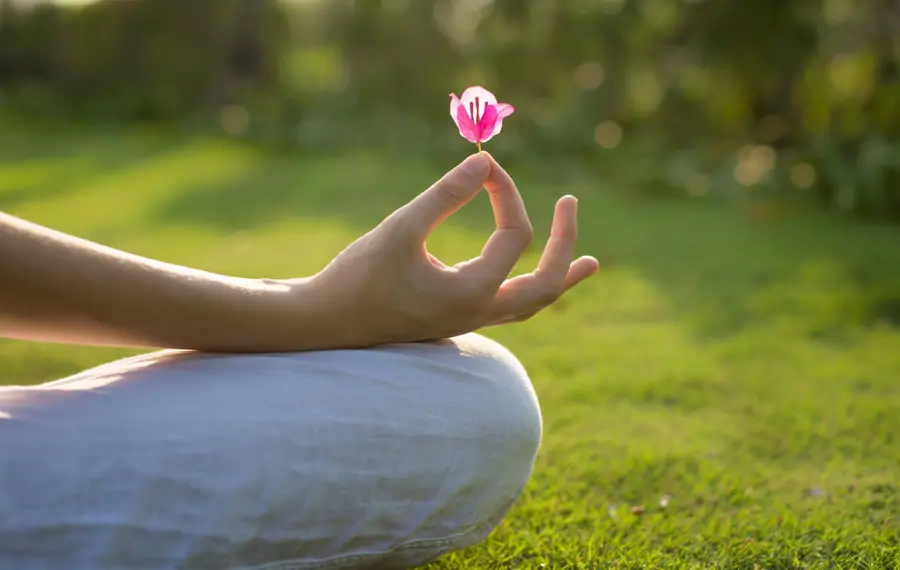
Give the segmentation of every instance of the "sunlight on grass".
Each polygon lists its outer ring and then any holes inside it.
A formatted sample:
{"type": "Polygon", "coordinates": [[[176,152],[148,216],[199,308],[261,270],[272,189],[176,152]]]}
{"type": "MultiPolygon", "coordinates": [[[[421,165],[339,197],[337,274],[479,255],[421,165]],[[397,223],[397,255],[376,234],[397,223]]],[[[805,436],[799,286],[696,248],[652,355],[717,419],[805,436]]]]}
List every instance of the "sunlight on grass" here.
{"type": "MultiPolygon", "coordinates": [[[[794,558],[813,568],[835,559],[878,568],[900,558],[895,524],[900,518],[900,444],[900,250],[898,229],[840,224],[819,215],[757,224],[707,204],[627,200],[597,189],[598,181],[587,179],[570,187],[552,187],[524,176],[519,181],[539,235],[516,271],[533,270],[548,233],[553,200],[566,191],[581,197],[581,251],[607,258],[600,276],[569,294],[529,323],[483,331],[515,352],[531,375],[544,412],[544,439],[532,482],[503,525],[484,543],[433,564],[436,569],[490,568],[693,567],[795,567],[794,558]]],[[[440,175],[431,164],[375,152],[322,156],[269,154],[224,141],[193,139],[160,145],[125,135],[67,155],[0,159],[0,198],[9,197],[9,212],[136,253],[214,271],[250,277],[291,277],[309,274],[440,175]]],[[[133,351],[1,341],[0,367],[9,383],[32,383],[54,379],[133,351]]],[[[482,194],[431,237],[428,248],[449,264],[477,255],[492,229],[487,198],[482,194]]]]}
{"type": "Polygon", "coordinates": [[[18,215],[38,221],[54,219],[58,229],[82,235],[94,235],[109,230],[133,229],[148,209],[175,194],[189,190],[193,185],[223,182],[252,168],[256,160],[253,154],[237,152],[233,149],[207,142],[195,142],[181,147],[177,147],[164,154],[135,162],[119,170],[102,172],[72,188],[63,196],[29,202],[19,209],[18,215]]]}
{"type": "Polygon", "coordinates": [[[198,267],[205,270],[244,277],[259,277],[282,278],[307,276],[321,269],[348,244],[360,236],[355,228],[335,219],[323,219],[312,221],[287,221],[273,223],[259,229],[230,232],[208,227],[189,226],[184,224],[161,228],[148,233],[124,236],[116,242],[117,246],[146,256],[163,259],[168,262],[198,267]]]}
{"type": "Polygon", "coordinates": [[[7,191],[47,184],[52,182],[63,183],[61,177],[88,170],[92,165],[92,160],[81,157],[62,158],[57,157],[48,159],[34,159],[0,165],[0,195],[7,191]]]}

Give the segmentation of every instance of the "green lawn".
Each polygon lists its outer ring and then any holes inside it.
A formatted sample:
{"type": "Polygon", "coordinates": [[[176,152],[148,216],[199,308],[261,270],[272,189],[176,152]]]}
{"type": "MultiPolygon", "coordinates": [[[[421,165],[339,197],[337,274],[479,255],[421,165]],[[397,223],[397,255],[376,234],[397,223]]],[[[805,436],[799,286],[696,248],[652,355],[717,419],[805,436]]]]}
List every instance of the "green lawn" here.
{"type": "MultiPolygon", "coordinates": [[[[557,185],[541,164],[499,156],[519,182],[542,245],[555,198],[569,192],[581,199],[582,239],[579,253],[594,253],[608,264],[600,275],[530,322],[486,332],[516,351],[532,375],[546,417],[544,441],[532,483],[507,520],[484,544],[436,563],[433,568],[844,568],[900,568],[900,230],[856,225],[812,215],[757,222],[731,208],[690,200],[645,201],[615,193],[615,181],[582,177],[557,185]]],[[[316,156],[253,150],[218,139],[184,138],[141,130],[44,133],[32,129],[0,133],[0,210],[143,255],[241,276],[297,277],[317,270],[345,245],[426,186],[451,165],[374,152],[316,156]]],[[[0,341],[0,370],[7,383],[34,383],[60,377],[131,351],[0,341]]],[[[490,230],[491,213],[482,195],[430,240],[429,248],[451,263],[476,253],[490,230]]],[[[525,262],[535,263],[537,246],[525,262]]]]}

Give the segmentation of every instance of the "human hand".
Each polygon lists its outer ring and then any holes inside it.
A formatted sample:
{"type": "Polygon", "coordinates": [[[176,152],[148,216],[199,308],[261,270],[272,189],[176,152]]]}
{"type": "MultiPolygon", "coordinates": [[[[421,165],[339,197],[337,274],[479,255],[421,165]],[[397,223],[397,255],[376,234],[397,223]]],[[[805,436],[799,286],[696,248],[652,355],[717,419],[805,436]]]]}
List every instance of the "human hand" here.
{"type": "Polygon", "coordinates": [[[562,197],[556,205],[550,237],[537,267],[532,273],[509,278],[511,271],[533,238],[533,230],[522,199],[512,179],[487,152],[472,155],[426,190],[340,253],[326,268],[305,282],[323,309],[322,330],[340,346],[366,346],[395,342],[410,342],[452,337],[484,327],[526,320],[554,302],[565,292],[597,272],[598,261],[589,255],[572,261],[577,235],[577,200],[571,196],[562,197]],[[483,185],[488,191],[497,227],[478,257],[449,267],[427,252],[424,241],[439,224],[473,198],[483,185]]]}
{"type": "Polygon", "coordinates": [[[309,278],[284,280],[236,278],[141,257],[56,231],[0,212],[0,337],[49,342],[118,346],[175,348],[222,352],[276,352],[344,348],[448,338],[488,326],[527,319],[555,301],[565,291],[595,273],[599,263],[590,256],[571,261],[577,235],[577,201],[569,195],[557,203],[550,240],[535,272],[509,279],[509,275],[532,238],[532,229],[522,199],[509,175],[486,152],[469,157],[432,186],[339,254],[324,270],[309,278]],[[478,257],[449,268],[427,252],[424,240],[442,221],[469,201],[483,186],[488,190],[498,227],[478,257]]]}

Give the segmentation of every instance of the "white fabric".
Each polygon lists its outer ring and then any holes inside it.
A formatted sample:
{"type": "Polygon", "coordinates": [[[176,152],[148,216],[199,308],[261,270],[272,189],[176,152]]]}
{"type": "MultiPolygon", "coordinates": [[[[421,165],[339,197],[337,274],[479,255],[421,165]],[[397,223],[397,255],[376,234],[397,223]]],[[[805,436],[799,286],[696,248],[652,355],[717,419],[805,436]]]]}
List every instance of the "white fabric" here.
{"type": "Polygon", "coordinates": [[[540,440],[541,420],[537,401],[524,369],[504,347],[476,334],[448,341],[386,346],[367,350],[255,355],[218,355],[165,351],[119,361],[44,386],[0,388],[0,570],[189,570],[348,568],[404,568],[426,563],[445,553],[482,541],[506,513],[528,480],[540,440]]]}

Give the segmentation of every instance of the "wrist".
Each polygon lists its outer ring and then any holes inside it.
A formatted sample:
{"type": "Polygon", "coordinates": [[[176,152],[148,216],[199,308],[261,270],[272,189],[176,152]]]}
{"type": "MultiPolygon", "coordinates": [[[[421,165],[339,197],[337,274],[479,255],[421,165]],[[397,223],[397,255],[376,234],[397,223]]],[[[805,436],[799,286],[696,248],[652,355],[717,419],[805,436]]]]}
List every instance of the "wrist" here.
{"type": "Polygon", "coordinates": [[[294,341],[300,340],[304,350],[322,350],[348,348],[355,348],[363,345],[365,336],[361,326],[360,309],[338,299],[352,299],[353,295],[345,295],[339,290],[339,286],[327,279],[325,273],[318,273],[313,276],[289,281],[289,299],[285,305],[289,308],[281,315],[289,320],[286,324],[294,341]]]}
{"type": "Polygon", "coordinates": [[[229,351],[252,352],[293,352],[354,347],[359,343],[358,330],[353,325],[353,311],[345,311],[335,305],[333,292],[316,276],[312,277],[282,280],[262,279],[241,283],[243,300],[230,304],[223,316],[222,330],[232,331],[229,339],[223,339],[229,351]]]}

